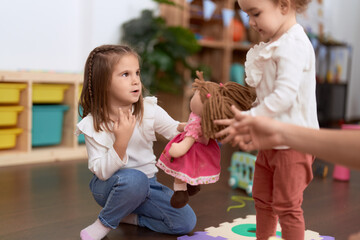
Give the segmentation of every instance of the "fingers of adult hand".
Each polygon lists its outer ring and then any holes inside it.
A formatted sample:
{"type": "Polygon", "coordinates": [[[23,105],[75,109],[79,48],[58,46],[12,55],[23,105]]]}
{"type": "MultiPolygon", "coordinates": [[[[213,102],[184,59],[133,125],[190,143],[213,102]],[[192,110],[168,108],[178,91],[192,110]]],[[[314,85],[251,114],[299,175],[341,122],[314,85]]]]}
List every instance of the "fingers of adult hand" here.
{"type": "Polygon", "coordinates": [[[240,141],[238,144],[239,147],[244,151],[251,151],[256,149],[256,148],[252,141],[247,143],[243,141],[240,141]]]}
{"type": "Polygon", "coordinates": [[[232,119],[220,119],[218,120],[214,120],[214,124],[219,125],[223,125],[228,126],[232,124],[234,120],[232,119]]]}
{"type": "Polygon", "coordinates": [[[224,129],[223,129],[215,134],[216,139],[217,138],[220,138],[227,135],[229,132],[229,127],[228,127],[224,129]]]}
{"type": "Polygon", "coordinates": [[[241,116],[242,112],[233,105],[231,106],[231,110],[234,114],[235,115],[239,115],[240,114],[241,116]]]}
{"type": "Polygon", "coordinates": [[[233,139],[235,134],[229,134],[227,133],[224,135],[221,136],[226,136],[219,142],[223,143],[227,143],[232,142],[233,139]]]}

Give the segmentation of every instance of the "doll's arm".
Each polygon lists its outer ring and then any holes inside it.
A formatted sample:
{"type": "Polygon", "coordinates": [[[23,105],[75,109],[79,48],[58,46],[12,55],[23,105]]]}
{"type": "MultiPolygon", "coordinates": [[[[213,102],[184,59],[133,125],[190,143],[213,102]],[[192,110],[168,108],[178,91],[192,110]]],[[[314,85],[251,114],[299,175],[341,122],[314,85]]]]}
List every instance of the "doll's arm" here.
{"type": "Polygon", "coordinates": [[[187,123],[188,122],[181,122],[178,124],[177,131],[179,132],[183,132],[185,127],[187,123]]]}
{"type": "Polygon", "coordinates": [[[172,144],[169,150],[169,153],[171,157],[179,157],[183,155],[191,148],[195,141],[195,140],[193,137],[187,136],[181,142],[177,143],[172,143],[172,144]]]}

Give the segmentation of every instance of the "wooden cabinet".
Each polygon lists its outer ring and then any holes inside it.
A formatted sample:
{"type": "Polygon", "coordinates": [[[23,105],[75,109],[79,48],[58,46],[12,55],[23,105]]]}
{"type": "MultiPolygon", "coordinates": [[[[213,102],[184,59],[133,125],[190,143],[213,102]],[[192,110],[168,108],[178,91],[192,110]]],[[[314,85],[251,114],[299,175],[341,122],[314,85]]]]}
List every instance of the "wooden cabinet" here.
{"type": "Polygon", "coordinates": [[[0,149],[0,166],[14,165],[55,161],[60,161],[78,159],[85,159],[87,155],[84,144],[79,144],[78,137],[74,134],[78,117],[78,104],[79,92],[82,81],[82,74],[39,73],[37,72],[0,72],[0,84],[5,83],[19,83],[26,84],[26,88],[20,91],[20,97],[18,105],[23,106],[24,110],[18,116],[17,128],[24,130],[17,136],[15,147],[7,149],[0,149]],[[70,107],[64,114],[64,123],[62,129],[62,139],[60,144],[54,146],[32,147],[32,113],[33,99],[32,101],[33,86],[38,83],[57,84],[67,84],[69,86],[64,93],[64,97],[61,103],[70,107]]]}
{"type": "Polygon", "coordinates": [[[318,116],[320,127],[331,128],[339,128],[346,119],[346,113],[348,93],[348,83],[350,79],[352,56],[352,50],[351,46],[345,43],[331,42],[318,42],[315,47],[317,70],[316,68],[317,75],[317,81],[316,92],[318,116]]]}
{"type": "Polygon", "coordinates": [[[245,29],[242,23],[239,13],[240,9],[236,0],[211,0],[217,6],[210,19],[204,19],[204,11],[203,0],[194,0],[190,2],[185,0],[173,0],[177,5],[182,6],[181,8],[164,5],[161,6],[161,14],[170,25],[180,25],[189,28],[197,36],[199,44],[203,48],[192,60],[198,64],[205,64],[211,68],[211,80],[217,82],[225,82],[230,80],[230,68],[233,63],[244,63],[247,51],[251,48],[253,44],[259,41],[258,35],[250,29],[245,29]],[[222,18],[224,9],[234,12],[234,17],[229,25],[225,26],[222,18]],[[234,41],[234,38],[241,39],[238,41],[234,41]],[[235,21],[241,25],[235,24],[235,21]]]}
{"type": "MultiPolygon", "coordinates": [[[[199,45],[202,47],[199,53],[198,53],[189,60],[196,65],[205,65],[210,68],[211,73],[210,80],[216,82],[226,82],[230,80],[230,71],[232,64],[244,64],[247,52],[253,45],[259,41],[258,35],[251,29],[246,29],[242,23],[239,13],[240,8],[236,0],[212,0],[216,8],[211,18],[207,19],[204,18],[204,11],[203,0],[194,0],[190,2],[186,0],[173,0],[176,4],[183,7],[177,7],[161,5],[161,15],[169,25],[179,25],[190,29],[197,36],[199,45]],[[234,12],[234,18],[228,26],[224,25],[222,14],[223,9],[234,12]],[[239,39],[239,41],[234,41],[234,38],[239,39]]],[[[188,100],[192,93],[188,89],[192,82],[191,73],[185,71],[184,75],[185,81],[189,83],[185,85],[184,94],[185,99],[183,109],[188,109],[188,100]]],[[[188,113],[182,114],[187,115],[188,113]]]]}

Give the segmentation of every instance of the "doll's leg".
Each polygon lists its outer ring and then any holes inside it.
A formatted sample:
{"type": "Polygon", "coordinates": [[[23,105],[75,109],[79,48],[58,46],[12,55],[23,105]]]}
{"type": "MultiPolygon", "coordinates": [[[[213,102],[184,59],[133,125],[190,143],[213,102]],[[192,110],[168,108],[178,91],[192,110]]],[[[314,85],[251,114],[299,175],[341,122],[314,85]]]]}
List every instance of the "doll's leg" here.
{"type": "Polygon", "coordinates": [[[192,196],[198,193],[201,189],[200,185],[193,185],[187,184],[187,191],[189,196],[192,196]]]}
{"type": "Polygon", "coordinates": [[[175,178],[174,185],[174,193],[170,200],[171,206],[173,206],[175,208],[181,208],[185,206],[188,202],[189,200],[189,196],[187,190],[187,184],[181,180],[177,178],[175,178]]]}
{"type": "Polygon", "coordinates": [[[196,216],[194,212],[189,205],[186,205],[182,208],[175,208],[170,205],[170,199],[173,194],[172,190],[156,181],[156,177],[149,179],[150,183],[150,193],[143,204],[133,212],[138,215],[138,222],[139,226],[146,227],[154,231],[163,233],[172,234],[186,234],[192,231],[195,226],[196,222],[196,216]]]}

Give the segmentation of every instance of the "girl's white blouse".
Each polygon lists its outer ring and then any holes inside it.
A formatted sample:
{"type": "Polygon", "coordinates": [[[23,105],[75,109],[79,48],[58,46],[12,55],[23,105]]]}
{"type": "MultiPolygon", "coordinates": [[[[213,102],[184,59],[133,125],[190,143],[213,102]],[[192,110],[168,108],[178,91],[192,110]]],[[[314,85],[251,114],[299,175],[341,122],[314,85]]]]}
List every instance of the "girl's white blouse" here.
{"type": "Polygon", "coordinates": [[[249,85],[256,88],[257,99],[251,109],[245,113],[255,116],[258,115],[268,116],[281,121],[312,128],[319,128],[317,116],[315,87],[316,89],[315,58],[314,49],[309,39],[300,24],[296,24],[284,34],[277,41],[266,43],[263,42],[255,46],[247,53],[245,65],[246,77],[245,81],[249,85]]]}
{"type": "Polygon", "coordinates": [[[177,129],[179,122],[171,118],[164,109],[157,105],[157,99],[154,97],[144,97],[144,114],[142,124],[137,123],[129,142],[125,157],[121,160],[113,147],[115,138],[113,133],[105,131],[96,132],[93,126],[93,117],[89,114],[77,124],[76,135],[81,133],[85,135],[85,140],[88,156],[88,167],[99,179],[106,180],[121,168],[131,168],[139,170],[145,173],[149,178],[153,177],[158,170],[155,165],[156,161],[156,157],[153,151],[153,142],[156,141],[156,131],[167,139],[171,139],[179,133],[177,129]]]}

